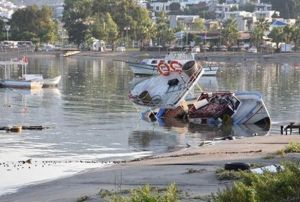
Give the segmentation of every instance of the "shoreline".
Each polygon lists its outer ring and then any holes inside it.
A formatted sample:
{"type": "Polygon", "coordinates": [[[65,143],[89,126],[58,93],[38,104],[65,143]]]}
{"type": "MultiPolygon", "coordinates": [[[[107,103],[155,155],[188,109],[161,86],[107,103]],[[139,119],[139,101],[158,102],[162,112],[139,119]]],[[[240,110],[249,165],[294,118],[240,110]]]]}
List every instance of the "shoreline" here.
{"type": "MultiPolygon", "coordinates": [[[[66,57],[60,56],[64,51],[49,51],[47,52],[43,51],[33,52],[25,51],[25,52],[13,50],[13,51],[4,52],[0,52],[0,60],[7,60],[12,58],[21,57],[24,55],[32,57],[59,57],[63,58],[90,57],[106,58],[109,57],[114,60],[137,62],[146,57],[160,57],[165,55],[168,51],[148,51],[130,50],[123,52],[113,52],[109,51],[105,52],[89,51],[81,51],[77,54],[72,56],[66,57]]],[[[245,62],[249,61],[272,62],[278,62],[282,63],[289,62],[300,62],[300,52],[282,53],[265,53],[263,52],[259,53],[237,52],[231,52],[204,52],[196,53],[196,59],[201,61],[205,61],[228,62],[245,62]]]]}
{"type": "Polygon", "coordinates": [[[62,178],[43,183],[27,186],[20,189],[15,193],[0,196],[0,201],[75,201],[82,196],[86,196],[97,201],[102,201],[98,194],[99,190],[106,190],[115,191],[132,189],[145,184],[149,184],[156,187],[164,187],[173,182],[175,182],[180,190],[187,193],[190,197],[181,201],[190,201],[194,198],[206,196],[223,188],[231,183],[230,181],[218,181],[215,176],[215,170],[223,167],[226,162],[243,162],[269,165],[283,161],[287,159],[295,159],[300,160],[300,154],[289,154],[284,157],[276,156],[270,158],[266,158],[283,148],[290,142],[300,142],[300,135],[289,135],[260,136],[221,142],[223,143],[201,147],[193,147],[180,150],[147,158],[139,159],[117,164],[106,168],[96,168],[87,170],[69,177],[62,178]],[[188,169],[201,170],[204,172],[188,174],[188,169]]]}

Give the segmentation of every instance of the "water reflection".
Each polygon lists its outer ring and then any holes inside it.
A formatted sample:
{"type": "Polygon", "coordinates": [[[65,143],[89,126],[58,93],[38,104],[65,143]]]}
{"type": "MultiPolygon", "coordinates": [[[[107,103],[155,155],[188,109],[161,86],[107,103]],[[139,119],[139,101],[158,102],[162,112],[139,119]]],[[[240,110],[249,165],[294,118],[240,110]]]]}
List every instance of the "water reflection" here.
{"type": "Polygon", "coordinates": [[[180,134],[185,134],[198,133],[202,135],[202,139],[206,140],[207,139],[212,139],[217,137],[238,136],[250,137],[256,135],[264,135],[268,134],[270,128],[266,128],[255,125],[254,124],[248,125],[240,124],[242,125],[217,125],[195,124],[174,119],[170,119],[168,120],[164,120],[164,124],[163,127],[167,128],[167,129],[175,131],[180,134]]]}
{"type": "Polygon", "coordinates": [[[171,135],[165,132],[158,131],[152,130],[139,130],[137,131],[132,131],[128,139],[128,144],[132,147],[138,150],[154,150],[157,152],[165,152],[173,150],[178,147],[179,143],[180,144],[178,139],[176,135],[171,135]]]}

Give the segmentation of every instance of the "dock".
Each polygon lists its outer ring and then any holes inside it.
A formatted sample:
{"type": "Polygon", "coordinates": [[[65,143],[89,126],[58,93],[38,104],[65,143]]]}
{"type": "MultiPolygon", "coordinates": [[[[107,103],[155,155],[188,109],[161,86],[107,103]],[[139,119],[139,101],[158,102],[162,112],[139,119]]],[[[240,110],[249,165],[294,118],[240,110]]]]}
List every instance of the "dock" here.
{"type": "Polygon", "coordinates": [[[290,122],[289,124],[285,125],[281,125],[281,134],[283,135],[285,131],[285,136],[286,134],[287,136],[288,130],[291,135],[293,133],[293,129],[298,129],[299,135],[300,133],[300,122],[296,123],[297,122],[290,122]]]}
{"type": "Polygon", "coordinates": [[[63,57],[67,57],[79,54],[81,52],[79,51],[65,51],[67,52],[63,53],[62,57],[63,55],[63,57]]]}

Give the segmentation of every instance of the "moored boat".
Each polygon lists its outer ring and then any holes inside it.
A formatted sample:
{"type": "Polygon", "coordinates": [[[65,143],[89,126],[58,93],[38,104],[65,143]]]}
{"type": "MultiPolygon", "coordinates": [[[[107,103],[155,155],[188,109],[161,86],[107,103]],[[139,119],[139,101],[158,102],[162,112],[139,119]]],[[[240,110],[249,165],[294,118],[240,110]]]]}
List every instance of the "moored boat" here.
{"type": "MultiPolygon", "coordinates": [[[[160,62],[164,62],[168,64],[169,64],[173,61],[176,61],[183,65],[187,62],[191,60],[195,60],[195,54],[193,53],[187,53],[179,52],[181,53],[172,52],[167,54],[164,58],[148,58],[144,59],[140,62],[126,62],[128,63],[130,68],[134,74],[139,75],[155,75],[159,74],[157,67],[160,62]]],[[[214,76],[216,75],[219,68],[218,66],[204,65],[203,68],[203,76],[214,76]]]]}
{"type": "Polygon", "coordinates": [[[0,87],[8,88],[12,88],[29,89],[38,89],[42,88],[43,84],[43,82],[41,81],[29,81],[23,80],[19,79],[21,80],[4,80],[0,81],[0,87]]]}

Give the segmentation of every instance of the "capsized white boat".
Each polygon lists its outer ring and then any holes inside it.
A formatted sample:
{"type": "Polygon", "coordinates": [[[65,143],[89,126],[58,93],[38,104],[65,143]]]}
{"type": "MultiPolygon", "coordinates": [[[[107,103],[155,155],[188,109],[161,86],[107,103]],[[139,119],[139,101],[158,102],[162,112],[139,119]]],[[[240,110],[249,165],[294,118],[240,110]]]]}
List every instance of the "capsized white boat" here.
{"type": "Polygon", "coordinates": [[[271,123],[270,116],[264,103],[261,94],[257,92],[250,92],[246,91],[242,92],[234,92],[221,91],[219,92],[202,92],[199,97],[195,99],[185,100],[185,102],[181,102],[181,105],[171,109],[160,108],[156,113],[152,111],[143,115],[150,118],[154,121],[158,119],[180,119],[195,124],[207,124],[211,125],[228,124],[238,125],[243,124],[254,124],[269,128],[271,123]]]}
{"type": "Polygon", "coordinates": [[[197,123],[206,123],[212,121],[216,121],[227,122],[235,124],[263,124],[271,125],[270,116],[263,101],[261,94],[257,92],[250,92],[246,91],[244,92],[238,92],[234,93],[230,92],[226,92],[202,93],[194,103],[192,107],[188,110],[188,118],[190,122],[197,123]]]}
{"type": "MultiPolygon", "coordinates": [[[[130,68],[134,74],[139,75],[154,75],[159,74],[157,67],[159,63],[164,62],[170,65],[171,61],[176,61],[183,65],[187,62],[191,60],[195,60],[195,53],[177,52],[170,52],[163,58],[148,58],[144,59],[140,62],[126,62],[128,63],[130,68]]],[[[205,76],[216,76],[219,67],[215,65],[214,66],[208,65],[204,65],[203,68],[204,70],[202,75],[205,76]]]]}
{"type": "Polygon", "coordinates": [[[160,69],[162,75],[155,76],[148,79],[140,82],[135,85],[131,91],[129,95],[129,99],[133,102],[138,105],[146,106],[154,108],[173,108],[179,105],[179,104],[186,96],[191,88],[193,88],[203,74],[203,70],[201,66],[198,66],[194,59],[185,63],[182,68],[182,72],[181,70],[170,71],[167,65],[160,69]],[[164,67],[165,71],[162,71],[164,67]]]}

